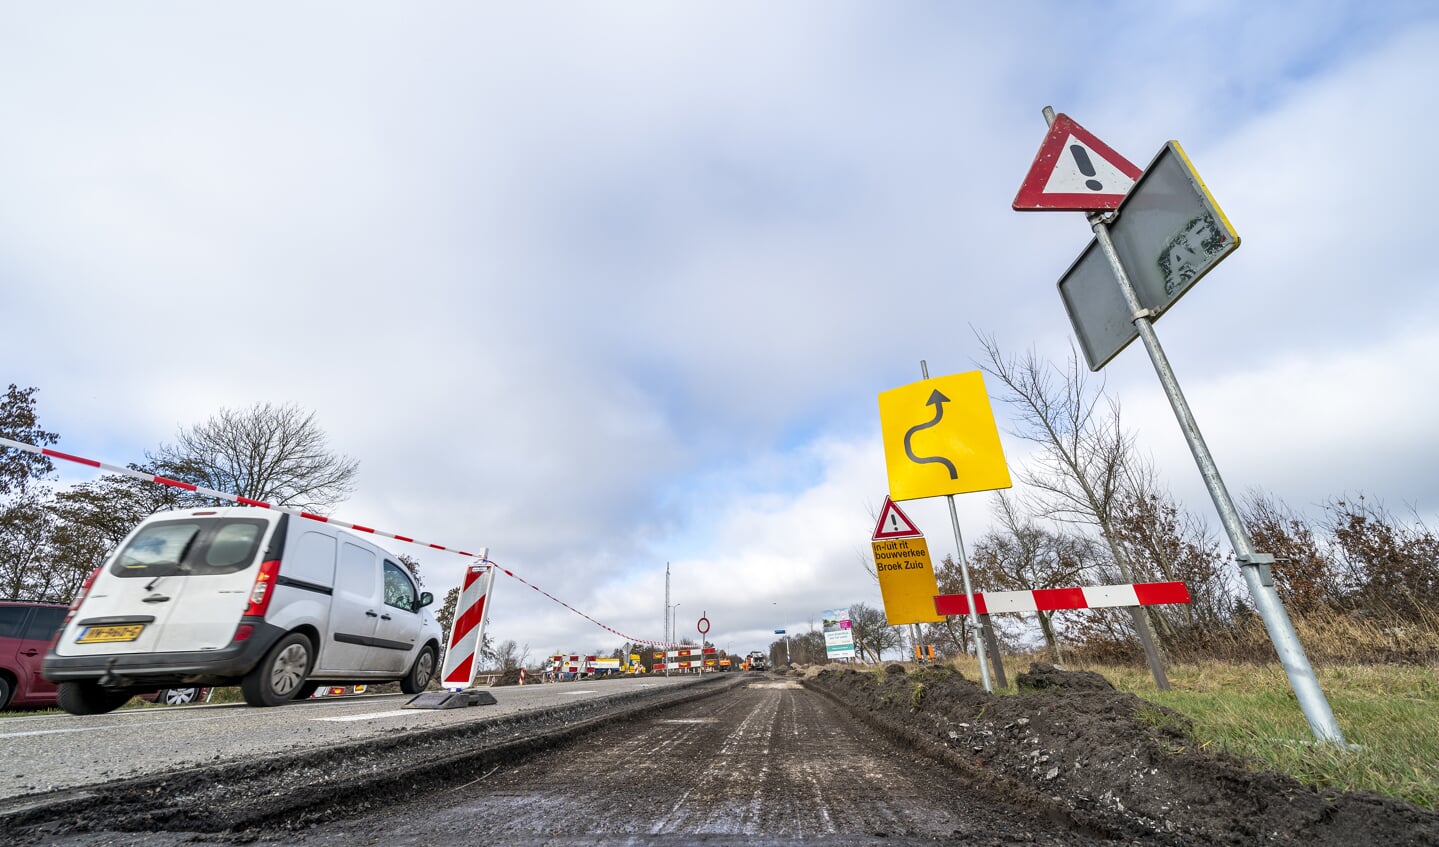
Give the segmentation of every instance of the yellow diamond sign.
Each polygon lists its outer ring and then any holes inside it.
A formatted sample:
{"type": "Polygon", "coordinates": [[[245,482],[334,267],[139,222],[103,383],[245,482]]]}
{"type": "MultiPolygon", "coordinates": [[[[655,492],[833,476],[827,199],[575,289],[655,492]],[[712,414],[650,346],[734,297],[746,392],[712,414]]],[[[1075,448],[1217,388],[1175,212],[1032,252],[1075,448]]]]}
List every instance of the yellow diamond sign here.
{"type": "Polygon", "coordinates": [[[891,499],[898,501],[1007,488],[1012,484],[1000,443],[997,428],[980,370],[914,382],[882,393],[878,397],[891,499]]]}

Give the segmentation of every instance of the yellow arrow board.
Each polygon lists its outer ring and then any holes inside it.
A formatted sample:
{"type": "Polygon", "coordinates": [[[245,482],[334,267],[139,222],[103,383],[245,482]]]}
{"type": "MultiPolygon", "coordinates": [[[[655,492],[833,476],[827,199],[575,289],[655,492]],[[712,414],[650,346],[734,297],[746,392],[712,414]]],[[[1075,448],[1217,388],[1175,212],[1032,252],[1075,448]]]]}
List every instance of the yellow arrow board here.
{"type": "Polygon", "coordinates": [[[941,622],[946,618],[937,614],[934,597],[938,587],[926,541],[922,536],[871,542],[888,625],[941,622]]]}
{"type": "Polygon", "coordinates": [[[898,501],[1006,488],[1012,485],[988,397],[979,370],[917,382],[878,394],[878,398],[891,499],[898,501]]]}

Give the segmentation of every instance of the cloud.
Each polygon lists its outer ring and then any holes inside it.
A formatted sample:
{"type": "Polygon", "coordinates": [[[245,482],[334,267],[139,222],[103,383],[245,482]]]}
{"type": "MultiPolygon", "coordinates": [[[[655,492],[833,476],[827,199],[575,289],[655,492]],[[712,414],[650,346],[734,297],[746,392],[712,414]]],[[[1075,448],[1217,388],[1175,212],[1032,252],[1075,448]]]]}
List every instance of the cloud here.
{"type": "MultiPolygon", "coordinates": [[[[16,130],[0,137],[0,349],[10,380],[39,387],[41,422],[62,434],[62,449],[123,465],[219,409],[269,401],[311,408],[338,450],[360,460],[359,490],[336,516],[466,550],[487,547],[504,566],[617,629],[647,639],[662,632],[664,562],[685,615],[704,610],[745,649],[825,608],[879,598],[861,563],[884,486],[875,395],[918,378],[921,358],[936,376],[974,368],[973,326],[1011,348],[1065,356],[1070,330],[1053,284],[1090,236],[1077,215],[1013,215],[1008,205],[1044,133],[1038,109],[1052,103],[1140,164],[1168,137],[1180,138],[1246,242],[1158,325],[1223,468],[1244,484],[1243,461],[1284,497],[1375,480],[1377,495],[1428,500],[1422,393],[1436,304],[1422,259],[1424,194],[1411,188],[1431,127],[1435,16],[1422,4],[1337,4],[1298,15],[1235,3],[1120,8],[1111,15],[1052,3],[1021,9],[741,3],[715,7],[633,4],[482,9],[435,3],[413,11],[356,3],[342,19],[304,5],[16,12],[0,39],[0,106],[16,130]],[[1362,396],[1327,412],[1321,399],[1362,396]]],[[[492,633],[543,650],[601,648],[609,635],[515,582],[499,583],[492,633]]],[[[1186,471],[1142,353],[1127,350],[1104,374],[1180,488],[1186,471]]],[[[954,545],[946,505],[907,504],[939,555],[954,545]]],[[[431,591],[459,582],[460,557],[418,550],[431,591]]],[[[967,543],[988,528],[986,495],[957,498],[967,543]]]]}

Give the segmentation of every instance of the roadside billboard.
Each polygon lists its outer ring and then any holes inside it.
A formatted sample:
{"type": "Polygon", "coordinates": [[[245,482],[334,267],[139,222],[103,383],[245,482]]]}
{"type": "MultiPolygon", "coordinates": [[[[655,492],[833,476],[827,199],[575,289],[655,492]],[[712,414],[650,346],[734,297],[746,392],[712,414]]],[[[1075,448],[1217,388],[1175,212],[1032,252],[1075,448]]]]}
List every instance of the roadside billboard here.
{"type": "Polygon", "coordinates": [[[845,658],[854,658],[856,654],[848,609],[843,609],[825,610],[821,615],[828,659],[845,658]]]}

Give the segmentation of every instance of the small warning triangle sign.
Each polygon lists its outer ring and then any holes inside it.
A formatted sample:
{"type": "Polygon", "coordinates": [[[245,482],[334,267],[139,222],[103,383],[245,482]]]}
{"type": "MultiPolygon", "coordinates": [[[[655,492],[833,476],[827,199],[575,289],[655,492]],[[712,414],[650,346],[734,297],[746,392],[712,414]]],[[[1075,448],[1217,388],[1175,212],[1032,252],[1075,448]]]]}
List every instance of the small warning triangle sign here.
{"type": "Polygon", "coordinates": [[[872,539],[876,541],[901,538],[916,537],[923,537],[923,533],[915,525],[890,498],[886,496],[872,539]]]}
{"type": "Polygon", "coordinates": [[[1015,211],[1102,211],[1116,208],[1141,174],[1141,170],[1066,115],[1057,114],[1012,205],[1015,211]]]}

